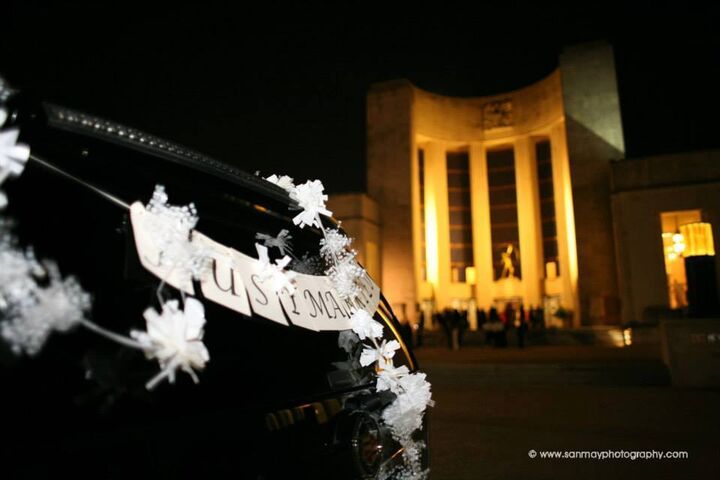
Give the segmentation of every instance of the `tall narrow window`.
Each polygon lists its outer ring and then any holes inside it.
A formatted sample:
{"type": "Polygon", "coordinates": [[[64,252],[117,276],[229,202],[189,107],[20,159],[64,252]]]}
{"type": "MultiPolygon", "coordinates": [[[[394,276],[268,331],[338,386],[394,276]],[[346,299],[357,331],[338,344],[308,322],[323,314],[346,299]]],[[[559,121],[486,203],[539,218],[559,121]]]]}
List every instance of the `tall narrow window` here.
{"type": "Polygon", "coordinates": [[[487,151],[488,183],[489,189],[492,254],[495,281],[502,278],[521,278],[517,205],[514,151],[512,147],[487,151]]]}
{"type": "Polygon", "coordinates": [[[473,248],[470,179],[469,170],[469,155],[467,151],[448,152],[446,157],[447,165],[448,200],[449,209],[451,278],[453,282],[466,282],[465,269],[473,264],[473,248]]]}
{"type": "Polygon", "coordinates": [[[418,149],[418,166],[420,206],[420,224],[421,246],[421,277],[423,281],[427,281],[427,263],[426,240],[425,209],[425,172],[424,149],[418,149]]]}
{"type": "Polygon", "coordinates": [[[557,235],[555,207],[554,200],[553,170],[552,166],[551,145],[549,140],[541,140],[535,144],[535,155],[536,159],[541,220],[543,244],[543,254],[546,277],[551,278],[555,276],[559,270],[559,265],[557,235]]]}

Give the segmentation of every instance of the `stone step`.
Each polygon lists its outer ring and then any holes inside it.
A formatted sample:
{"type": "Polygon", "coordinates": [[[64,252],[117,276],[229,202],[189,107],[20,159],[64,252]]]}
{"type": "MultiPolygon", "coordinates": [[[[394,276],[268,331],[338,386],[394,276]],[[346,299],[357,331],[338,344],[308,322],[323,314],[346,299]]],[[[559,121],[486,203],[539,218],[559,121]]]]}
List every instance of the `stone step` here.
{"type": "MultiPolygon", "coordinates": [[[[572,329],[554,329],[532,330],[528,331],[525,336],[525,345],[530,346],[559,345],[578,345],[623,346],[626,342],[623,333],[623,329],[619,327],[587,327],[572,329]]],[[[629,339],[633,344],[648,343],[659,343],[659,337],[658,328],[650,328],[632,329],[629,339]]],[[[424,346],[447,346],[447,338],[444,331],[435,329],[424,331],[422,341],[424,346]]],[[[479,330],[474,331],[470,330],[463,333],[463,346],[482,346],[486,344],[486,332],[479,330]]],[[[511,329],[506,332],[508,346],[517,346],[517,330],[511,329]]],[[[413,339],[417,343],[417,336],[413,339]]]]}
{"type": "Polygon", "coordinates": [[[638,362],[596,363],[519,363],[447,364],[437,363],[424,365],[423,369],[428,375],[430,381],[453,385],[463,384],[474,385],[590,385],[613,386],[670,386],[670,378],[666,366],[658,361],[640,361],[638,362]]]}

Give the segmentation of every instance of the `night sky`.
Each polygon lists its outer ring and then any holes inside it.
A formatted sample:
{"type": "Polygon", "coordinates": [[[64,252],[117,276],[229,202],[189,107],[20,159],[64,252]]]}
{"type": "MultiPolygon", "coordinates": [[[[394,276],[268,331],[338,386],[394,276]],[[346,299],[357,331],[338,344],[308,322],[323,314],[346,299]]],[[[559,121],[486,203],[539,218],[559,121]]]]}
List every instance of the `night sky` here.
{"type": "Polygon", "coordinates": [[[0,72],[15,86],[46,99],[118,121],[185,144],[252,172],[287,173],[299,180],[321,178],[331,192],[365,190],[365,95],[370,83],[406,77],[419,87],[439,93],[460,96],[493,94],[525,86],[549,74],[557,65],[558,55],[564,45],[606,38],[615,47],[622,111],[628,157],[706,148],[720,147],[720,44],[718,8],[667,2],[630,2],[633,10],[607,2],[572,9],[547,2],[511,2],[454,4],[410,4],[390,10],[386,4],[340,2],[342,7],[288,7],[279,3],[242,11],[225,7],[169,4],[172,8],[133,2],[77,2],[73,4],[45,6],[43,2],[13,0],[0,7],[0,72]]]}

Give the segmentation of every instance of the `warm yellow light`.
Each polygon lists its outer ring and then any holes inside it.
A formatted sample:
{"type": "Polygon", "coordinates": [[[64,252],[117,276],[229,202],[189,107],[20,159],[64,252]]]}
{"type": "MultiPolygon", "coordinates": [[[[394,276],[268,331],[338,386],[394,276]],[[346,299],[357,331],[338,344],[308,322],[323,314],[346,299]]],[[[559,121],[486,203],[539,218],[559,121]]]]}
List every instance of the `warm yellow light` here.
{"type": "Polygon", "coordinates": [[[623,330],[623,334],[624,346],[628,346],[632,345],[632,329],[630,328],[626,328],[623,330]]]}
{"type": "Polygon", "coordinates": [[[436,201],[434,192],[426,189],[425,222],[426,233],[425,237],[426,245],[427,281],[436,287],[438,286],[439,278],[438,238],[438,226],[436,201]]]}
{"type": "Polygon", "coordinates": [[[673,251],[672,251],[668,253],[668,259],[671,261],[673,261],[677,259],[678,255],[673,251]]]}
{"type": "Polygon", "coordinates": [[[684,239],[683,235],[679,233],[675,233],[672,237],[673,242],[677,244],[680,243],[682,243],[684,239]]]}
{"type": "Polygon", "coordinates": [[[685,257],[692,256],[702,256],[707,255],[714,256],[715,254],[713,235],[711,224],[706,222],[696,222],[680,226],[680,230],[685,240],[684,245],[685,249],[684,254],[685,257]]]}
{"type": "Polygon", "coordinates": [[[577,295],[578,271],[578,262],[576,232],[575,225],[572,188],[570,177],[570,172],[567,158],[566,156],[562,167],[563,185],[563,194],[565,218],[565,233],[567,244],[568,257],[567,258],[567,269],[571,286],[571,293],[574,305],[573,306],[576,311],[580,311],[579,299],[577,295]]]}
{"type": "Polygon", "coordinates": [[[618,347],[623,347],[627,345],[626,341],[626,337],[625,330],[617,329],[612,329],[608,331],[608,335],[613,346],[618,347]]]}
{"type": "Polygon", "coordinates": [[[476,271],[474,266],[470,266],[465,268],[465,271],[466,283],[470,285],[475,285],[476,283],[476,271]]]}
{"type": "Polygon", "coordinates": [[[674,243],[673,248],[674,252],[678,254],[679,254],[683,253],[686,247],[685,244],[681,243],[674,243]]]}
{"type": "Polygon", "coordinates": [[[551,261],[545,264],[546,279],[553,279],[557,278],[557,263],[553,261],[551,261]]]}

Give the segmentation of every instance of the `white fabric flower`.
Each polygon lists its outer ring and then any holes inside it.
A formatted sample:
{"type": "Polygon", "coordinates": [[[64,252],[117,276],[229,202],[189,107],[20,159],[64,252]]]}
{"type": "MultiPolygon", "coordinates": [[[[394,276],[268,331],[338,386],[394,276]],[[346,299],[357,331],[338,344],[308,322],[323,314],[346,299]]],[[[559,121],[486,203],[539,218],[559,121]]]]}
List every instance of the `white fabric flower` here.
{"type": "Polygon", "coordinates": [[[295,272],[285,269],[292,259],[288,256],[285,256],[281,259],[276,260],[274,264],[269,259],[267,247],[256,243],[255,244],[262,270],[259,274],[261,282],[275,292],[286,290],[288,294],[293,294],[295,289],[294,280],[297,274],[295,272]]]}
{"type": "MultiPolygon", "coordinates": [[[[6,178],[19,176],[23,171],[30,155],[30,150],[28,146],[24,144],[18,144],[17,140],[19,133],[19,129],[10,129],[6,131],[0,131],[0,187],[6,178]]],[[[0,190],[0,210],[4,208],[8,203],[6,195],[0,190]]],[[[4,118],[0,125],[4,124],[4,118]]]]}
{"type": "Polygon", "coordinates": [[[305,226],[315,226],[322,228],[319,217],[320,214],[331,216],[332,212],[327,209],[325,203],[329,199],[327,195],[323,193],[324,188],[322,182],[318,180],[313,180],[297,186],[294,189],[291,193],[291,197],[296,200],[303,211],[293,218],[293,222],[301,228],[305,226]]]}
{"type": "Polygon", "coordinates": [[[279,176],[274,174],[264,179],[265,180],[278,186],[291,193],[294,190],[295,186],[293,182],[293,178],[286,175],[279,176]]]}
{"type": "Polygon", "coordinates": [[[324,238],[320,240],[320,254],[328,261],[334,261],[334,259],[338,259],[350,253],[347,250],[351,242],[350,238],[343,234],[337,229],[329,229],[325,231],[324,238]]]}
{"type": "Polygon", "coordinates": [[[337,229],[324,230],[324,237],[320,242],[320,253],[330,266],[324,272],[330,279],[336,291],[342,299],[352,299],[360,293],[360,287],[357,281],[364,275],[365,271],[356,261],[356,251],[348,249],[352,240],[343,234],[337,229]]]}
{"type": "Polygon", "coordinates": [[[357,296],[360,292],[360,288],[358,281],[364,273],[364,269],[358,264],[353,256],[348,255],[331,264],[330,268],[325,271],[326,275],[330,278],[332,284],[339,296],[343,299],[351,299],[357,296]]]}
{"type": "Polygon", "coordinates": [[[150,201],[145,208],[150,215],[145,216],[144,224],[160,254],[159,261],[162,266],[170,267],[184,279],[199,279],[208,271],[210,263],[210,250],[201,242],[191,242],[191,233],[199,219],[194,204],[184,206],[168,205],[168,197],[162,185],[157,185],[150,201]]]}
{"type": "Polygon", "coordinates": [[[399,379],[409,374],[409,369],[405,366],[396,367],[387,365],[377,373],[376,389],[379,391],[389,390],[397,394],[400,389],[399,379]]]}
{"type": "Polygon", "coordinates": [[[16,300],[27,295],[20,293],[36,286],[35,277],[43,276],[46,272],[37,261],[31,248],[24,251],[17,247],[15,238],[9,232],[10,227],[8,223],[0,219],[0,311],[8,309],[16,300]]]}
{"type": "MultiPolygon", "coordinates": [[[[24,268],[16,264],[13,270],[21,276],[9,284],[4,285],[3,297],[7,303],[5,309],[10,319],[2,323],[1,335],[10,345],[14,353],[19,354],[23,352],[29,355],[36,355],[42,348],[53,331],[66,332],[81,323],[85,319],[85,314],[90,308],[91,302],[89,294],[85,292],[75,278],[69,277],[63,280],[55,263],[46,262],[46,270],[49,281],[47,287],[39,287],[31,276],[35,274],[36,262],[31,257],[24,268]]],[[[4,269],[7,265],[4,260],[0,260],[0,269],[4,269]]],[[[8,259],[4,254],[1,258],[8,259]]]]}
{"type": "Polygon", "coordinates": [[[209,359],[209,354],[203,342],[205,318],[203,305],[196,299],[189,297],[185,300],[184,310],[180,310],[177,299],[165,302],[160,313],[149,307],[143,314],[146,321],[147,331],[132,330],[130,335],[142,345],[148,358],[156,358],[162,370],[158,375],[149,381],[146,387],[150,390],[163,379],[167,377],[170,383],[174,383],[176,370],[180,369],[189,374],[196,384],[199,380],[194,370],[202,370],[209,359]]]}
{"type": "Polygon", "coordinates": [[[271,236],[263,233],[256,233],[256,239],[261,240],[266,247],[274,247],[279,249],[280,253],[284,256],[287,252],[292,254],[292,246],[290,242],[292,238],[287,229],[282,229],[275,238],[271,236]]]}
{"type": "Polygon", "coordinates": [[[430,383],[426,381],[426,373],[418,372],[401,377],[399,381],[400,386],[403,390],[405,395],[407,395],[406,401],[416,407],[424,410],[426,406],[430,406],[433,405],[430,383]]]}
{"type": "Polygon", "coordinates": [[[434,405],[431,396],[430,385],[426,380],[425,373],[413,373],[401,377],[398,381],[400,392],[393,403],[384,410],[382,416],[385,422],[390,426],[394,437],[400,440],[409,440],[413,432],[421,427],[423,415],[427,406],[434,405]]]}
{"type": "Polygon", "coordinates": [[[19,176],[23,171],[30,154],[30,150],[28,146],[24,144],[18,144],[17,141],[19,134],[19,130],[15,128],[0,132],[0,183],[6,176],[19,176]]]}
{"type": "Polygon", "coordinates": [[[383,340],[382,344],[380,344],[378,348],[368,347],[366,346],[363,350],[360,357],[360,364],[365,367],[377,362],[379,367],[384,368],[388,365],[392,365],[392,358],[395,354],[395,351],[400,348],[400,344],[395,340],[388,342],[383,340]]]}
{"type": "Polygon", "coordinates": [[[351,316],[350,321],[351,329],[358,335],[361,340],[368,338],[381,338],[383,334],[383,325],[377,321],[373,319],[371,315],[365,310],[358,310],[351,316]]]}

